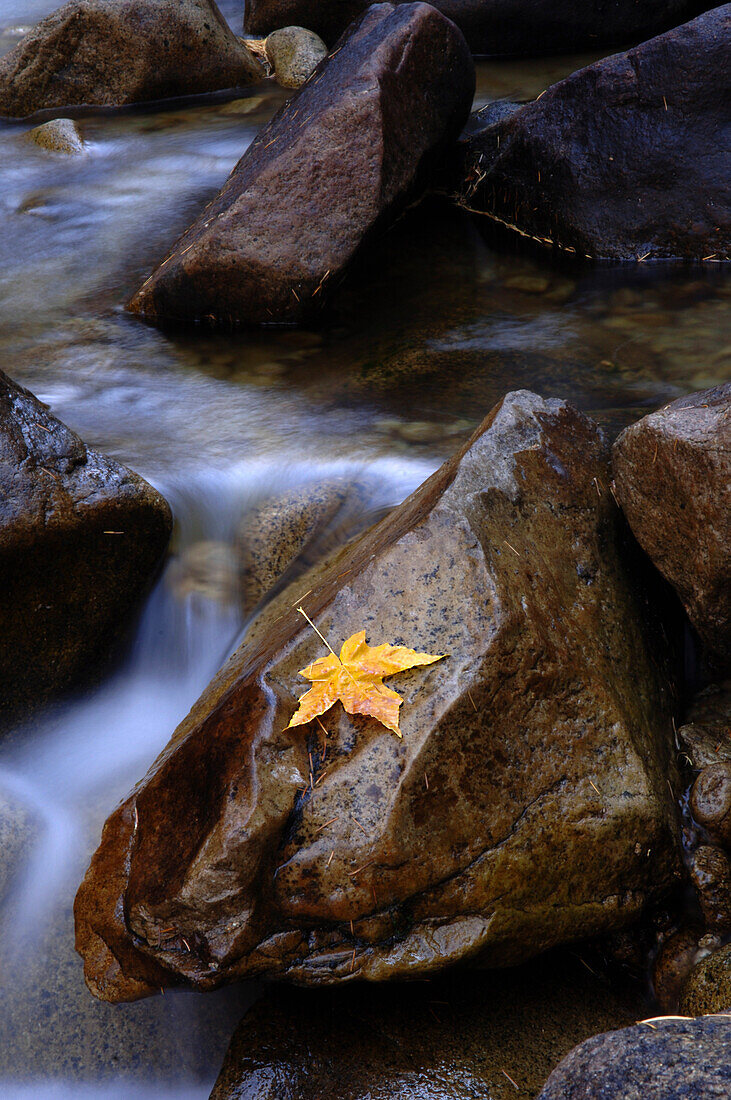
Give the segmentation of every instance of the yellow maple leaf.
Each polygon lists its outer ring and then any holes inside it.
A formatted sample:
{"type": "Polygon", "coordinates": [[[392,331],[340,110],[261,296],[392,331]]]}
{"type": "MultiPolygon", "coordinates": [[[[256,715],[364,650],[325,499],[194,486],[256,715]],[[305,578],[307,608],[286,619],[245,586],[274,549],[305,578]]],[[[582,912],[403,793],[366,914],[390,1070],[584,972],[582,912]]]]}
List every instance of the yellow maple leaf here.
{"type": "Polygon", "coordinates": [[[313,682],[313,686],[299,698],[299,707],[287,727],[302,725],[325,712],[339,700],[348,713],[371,716],[401,737],[398,721],[402,697],[382,683],[383,677],[415,667],[432,664],[444,656],[417,652],[407,647],[385,643],[373,648],[367,644],[365,630],[354,634],[343,643],[339,658],[332,650],[328,656],[319,659],[300,671],[300,675],[313,682]]]}

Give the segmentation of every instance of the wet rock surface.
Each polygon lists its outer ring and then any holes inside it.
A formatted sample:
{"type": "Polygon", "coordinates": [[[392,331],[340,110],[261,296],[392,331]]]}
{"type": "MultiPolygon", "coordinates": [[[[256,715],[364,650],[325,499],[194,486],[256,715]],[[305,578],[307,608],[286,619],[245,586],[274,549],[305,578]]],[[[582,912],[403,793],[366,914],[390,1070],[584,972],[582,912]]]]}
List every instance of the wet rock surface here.
{"type": "Polygon", "coordinates": [[[589,1039],[570,1054],[552,1074],[537,1100],[594,1100],[598,1097],[620,1100],[724,1100],[731,1092],[731,1065],[727,1056],[731,1039],[731,1015],[702,1017],[687,1020],[659,1019],[589,1039]]]}
{"type": "Polygon", "coordinates": [[[70,119],[55,119],[32,129],[28,134],[28,140],[49,151],[70,155],[77,155],[83,153],[84,145],[80,134],[74,121],[70,119]]]}
{"type": "Polygon", "coordinates": [[[255,1097],[259,1100],[400,1100],[478,1100],[491,1096],[531,1100],[564,1054],[590,1034],[634,1022],[643,1012],[639,996],[627,990],[615,991],[604,981],[593,978],[578,957],[560,954],[508,972],[458,973],[437,981],[378,989],[361,987],[327,992],[275,991],[256,1004],[243,1019],[231,1044],[210,1100],[255,1097]]]}
{"type": "Polygon", "coordinates": [[[691,879],[696,891],[701,909],[707,928],[713,931],[722,933],[731,931],[731,864],[724,849],[708,844],[701,844],[693,854],[690,865],[691,879]]]}
{"type": "MultiPolygon", "coordinates": [[[[706,5],[685,0],[666,0],[662,2],[621,0],[613,3],[595,0],[582,4],[572,0],[456,0],[436,0],[434,5],[461,28],[474,54],[530,54],[577,49],[626,42],[655,34],[701,12],[706,5]]],[[[265,34],[292,23],[301,24],[317,32],[328,42],[333,42],[368,5],[367,0],[246,0],[244,27],[251,34],[265,34]]]]}
{"type": "Polygon", "coordinates": [[[521,391],[504,398],[465,447],[394,512],[336,558],[312,593],[290,592],[286,610],[226,664],[133,794],[110,818],[76,901],[77,940],[91,990],[106,1000],[132,999],[179,980],[204,989],[248,975],[285,976],[304,985],[423,975],[477,956],[487,965],[516,963],[549,947],[631,922],[649,898],[675,881],[671,699],[666,673],[667,646],[636,586],[641,576],[609,489],[608,451],[595,425],[565,404],[521,391]],[[337,643],[364,628],[371,643],[384,639],[451,656],[439,665],[402,674],[395,685],[405,699],[399,740],[370,718],[351,719],[339,706],[326,714],[323,730],[284,731],[305,684],[297,671],[321,655],[322,643],[295,609],[300,600],[325,637],[337,643]]]}
{"type": "Polygon", "coordinates": [[[684,991],[681,1003],[681,1012],[694,1016],[731,1011],[731,943],[712,954],[708,954],[694,968],[684,991]]]}
{"type": "Polygon", "coordinates": [[[84,445],[82,439],[53,416],[31,393],[0,372],[0,572],[4,579],[0,599],[0,680],[3,686],[0,714],[3,724],[67,686],[99,661],[124,631],[148,587],[164,553],[172,525],[170,510],[163,497],[138,475],[84,445]]]}
{"type": "Polygon", "coordinates": [[[684,724],[678,729],[678,741],[692,767],[699,769],[722,762],[731,762],[731,680],[711,685],[699,692],[692,702],[684,724]]]}
{"type": "Polygon", "coordinates": [[[233,1029],[254,996],[245,986],[224,990],[205,1004],[178,990],[120,1010],[94,1000],[85,985],[74,949],[70,891],[66,889],[52,911],[46,911],[40,937],[27,942],[18,924],[11,894],[0,908],[3,931],[0,954],[3,977],[3,1010],[0,1014],[0,1069],[4,1095],[42,1095],[44,1076],[62,1084],[47,1086],[69,1092],[133,1096],[146,1089],[155,1096],[165,1095],[173,1082],[212,1080],[221,1063],[233,1029]]]}
{"type": "Polygon", "coordinates": [[[582,256],[641,260],[665,258],[727,259],[731,253],[731,206],[728,195],[725,132],[729,124],[728,90],[717,74],[727,68],[731,5],[726,4],[627,51],[596,62],[551,87],[534,102],[500,124],[489,123],[482,132],[469,135],[463,145],[463,182],[458,188],[458,199],[465,207],[537,241],[582,256]]]}
{"type": "Polygon", "coordinates": [[[247,513],[239,529],[237,540],[241,572],[241,596],[246,609],[251,610],[275,585],[297,560],[303,570],[337,548],[364,527],[369,490],[366,485],[343,478],[333,477],[318,483],[307,484],[266,498],[247,513]]]}
{"type": "Polygon", "coordinates": [[[299,88],[310,76],[318,65],[327,55],[327,48],[322,40],[317,35],[303,27],[293,26],[279,29],[268,35],[264,44],[267,58],[273,69],[278,83],[285,88],[299,88]]]}
{"type": "Polygon", "coordinates": [[[616,495],[640,544],[666,579],[674,586],[702,640],[725,670],[731,661],[731,590],[729,564],[731,534],[731,383],[675,401],[626,429],[613,446],[613,463],[616,495]]]}
{"type": "Polygon", "coordinates": [[[39,22],[7,55],[0,59],[0,114],[20,118],[40,111],[75,105],[113,106],[209,92],[257,82],[265,76],[262,67],[230,29],[213,0],[182,0],[173,4],[160,0],[71,0],[39,22]]]}
{"type": "Polygon", "coordinates": [[[731,850],[731,762],[723,762],[709,765],[700,772],[693,785],[690,797],[690,808],[695,820],[704,826],[713,841],[731,850]]]}
{"type": "Polygon", "coordinates": [[[461,32],[429,5],[417,3],[395,7],[389,4],[374,5],[332,55],[264,128],[236,166],[223,189],[173,247],[172,251],[133,297],[128,308],[150,320],[172,319],[220,324],[296,321],[319,310],[332,285],[337,283],[365,240],[390,222],[409,201],[420,196],[432,166],[457,135],[468,114],[475,86],[474,67],[461,32]]]}

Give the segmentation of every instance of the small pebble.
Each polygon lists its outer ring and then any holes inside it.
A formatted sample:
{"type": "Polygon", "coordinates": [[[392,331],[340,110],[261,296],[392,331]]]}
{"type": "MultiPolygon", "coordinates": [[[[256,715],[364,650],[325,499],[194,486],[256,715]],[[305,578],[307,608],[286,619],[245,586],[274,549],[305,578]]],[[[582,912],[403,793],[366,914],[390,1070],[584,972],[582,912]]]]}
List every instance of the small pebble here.
{"type": "Polygon", "coordinates": [[[27,138],[46,150],[67,155],[77,155],[83,153],[85,147],[75,123],[70,119],[54,119],[35,128],[28,132],[27,138]]]}
{"type": "Polygon", "coordinates": [[[313,32],[298,26],[280,28],[267,37],[264,45],[266,56],[273,69],[276,80],[283,88],[298,88],[305,83],[321,60],[326,57],[328,52],[325,43],[313,32]]]}

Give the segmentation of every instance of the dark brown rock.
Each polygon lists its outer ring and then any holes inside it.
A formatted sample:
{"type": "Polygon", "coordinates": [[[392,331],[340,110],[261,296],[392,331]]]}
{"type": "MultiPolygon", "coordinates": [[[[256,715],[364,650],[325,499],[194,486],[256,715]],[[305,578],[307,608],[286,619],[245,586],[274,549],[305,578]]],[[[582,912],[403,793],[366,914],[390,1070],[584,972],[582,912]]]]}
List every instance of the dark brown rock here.
{"type": "Polygon", "coordinates": [[[234,1035],[210,1100],[371,1100],[482,1100],[488,1096],[532,1100],[557,1062],[577,1043],[599,1031],[630,1024],[643,1014],[640,998],[624,990],[617,992],[591,975],[580,958],[560,953],[509,971],[474,974],[457,973],[429,983],[411,983],[383,988],[358,986],[318,992],[277,989],[251,1008],[234,1035]]]}
{"type": "Polygon", "coordinates": [[[706,767],[699,773],[692,787],[690,799],[691,810],[696,821],[704,826],[713,840],[724,847],[731,849],[731,762],[720,762],[706,767]]]}
{"type": "Polygon", "coordinates": [[[463,144],[463,181],[458,188],[458,199],[464,206],[532,239],[581,256],[639,260],[667,258],[728,259],[731,254],[731,203],[728,186],[727,130],[731,119],[728,78],[731,5],[726,4],[631,50],[598,61],[552,86],[534,102],[501,122],[488,121],[481,131],[471,133],[463,144]]]}
{"type": "Polygon", "coordinates": [[[703,927],[689,926],[675,931],[663,942],[653,965],[652,975],[654,994],[663,1012],[671,1013],[677,1011],[681,994],[689,975],[702,952],[699,942],[703,934],[703,927]]]}
{"type": "Polygon", "coordinates": [[[705,844],[698,847],[693,854],[690,865],[691,879],[696,890],[706,926],[714,932],[724,932],[731,931],[731,865],[726,854],[721,848],[705,844]]]}
{"type": "Polygon", "coordinates": [[[671,720],[664,642],[653,629],[638,565],[609,489],[608,449],[595,424],[565,404],[521,391],[506,396],[462,449],[389,516],[337,556],[317,583],[305,578],[265,611],[265,623],[220,672],[134,793],[111,815],[76,902],[77,940],[91,991],[108,1000],[132,999],[177,980],[205,989],[246,976],[278,976],[309,985],[429,974],[457,961],[478,958],[486,965],[512,965],[551,946],[631,923],[649,898],[666,890],[676,874],[671,720]],[[401,741],[370,718],[351,719],[338,705],[326,714],[327,755],[321,729],[286,730],[305,683],[297,672],[321,654],[323,644],[295,609],[300,601],[332,644],[365,627],[370,642],[386,639],[450,656],[438,665],[401,674],[395,684],[404,698],[401,741]]]}
{"type": "Polygon", "coordinates": [[[213,200],[130,302],[129,309],[149,319],[205,320],[209,324],[295,322],[317,310],[365,240],[388,224],[407,203],[420,195],[432,167],[446,146],[455,139],[468,114],[474,91],[474,68],[463,37],[453,24],[427,4],[375,4],[332,56],[321,63],[309,81],[283,107],[247,150],[218,196],[213,200]]]}
{"type": "Polygon", "coordinates": [[[681,1010],[686,1015],[701,1015],[731,1011],[731,944],[728,944],[712,954],[708,954],[693,969],[682,997],[681,1010]]]}
{"type": "MultiPolygon", "coordinates": [[[[435,0],[434,6],[460,27],[474,54],[538,54],[559,51],[564,52],[638,40],[670,27],[702,11],[706,5],[688,0],[612,0],[592,0],[582,3],[577,0],[435,0]]],[[[260,36],[291,24],[298,24],[315,31],[331,44],[367,7],[369,0],[246,0],[244,27],[247,33],[260,36]]]]}
{"type": "Polygon", "coordinates": [[[257,82],[264,77],[263,68],[243,43],[233,34],[213,0],[72,0],[39,22],[12,51],[0,59],[0,114],[19,118],[39,111],[75,105],[113,106],[209,92],[257,82]]]}
{"type": "Polygon", "coordinates": [[[683,1020],[661,1018],[589,1039],[569,1054],[549,1078],[537,1100],[682,1100],[726,1100],[731,1093],[731,1063],[728,1056],[731,1043],[731,1016],[709,1016],[683,1020]]]}
{"type": "Polygon", "coordinates": [[[620,435],[612,450],[616,495],[640,544],[666,579],[673,585],[702,639],[725,669],[731,657],[731,383],[674,401],[629,427],[620,435]]]}
{"type": "Polygon", "coordinates": [[[4,580],[0,589],[0,720],[28,710],[74,681],[102,657],[127,626],[161,560],[173,525],[166,500],[138,475],[86,446],[79,437],[53,416],[40,401],[0,372],[0,574],[4,580]]]}

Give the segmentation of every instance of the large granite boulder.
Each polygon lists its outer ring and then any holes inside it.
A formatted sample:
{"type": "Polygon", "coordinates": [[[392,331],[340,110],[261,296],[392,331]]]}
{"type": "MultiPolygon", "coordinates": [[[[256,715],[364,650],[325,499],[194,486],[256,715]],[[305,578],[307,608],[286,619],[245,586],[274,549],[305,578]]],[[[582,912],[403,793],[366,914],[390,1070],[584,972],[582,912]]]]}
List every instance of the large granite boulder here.
{"type": "Polygon", "coordinates": [[[570,1053],[551,1075],[537,1100],[623,1100],[726,1100],[731,1094],[731,1062],[728,1057],[731,1046],[731,1015],[716,1015],[692,1019],[660,1018],[589,1039],[570,1053]]]}
{"type": "Polygon", "coordinates": [[[486,965],[512,965],[552,946],[632,922],[649,898],[667,889],[676,875],[671,710],[664,638],[652,628],[640,567],[609,489],[608,449],[596,425],[566,404],[519,390],[501,401],[462,450],[392,513],[335,557],[317,582],[304,577],[264,614],[266,621],[221,670],[145,777],[111,816],[76,900],[77,941],[92,992],[108,1000],[132,999],[179,981],[204,990],[242,977],[279,976],[307,985],[425,975],[458,961],[478,958],[486,965]],[[306,729],[286,729],[306,683],[297,673],[326,650],[296,608],[299,602],[332,645],[364,628],[371,644],[386,640],[449,656],[435,665],[402,673],[395,684],[404,698],[400,740],[373,719],[348,716],[339,704],[306,729]]]}
{"type": "Polygon", "coordinates": [[[497,122],[490,113],[481,129],[472,126],[462,148],[462,183],[457,187],[459,201],[469,209],[541,243],[583,256],[639,260],[667,258],[728,259],[731,252],[731,201],[728,188],[729,48],[731,5],[727,4],[627,51],[596,62],[552,86],[533,103],[497,122]]]}
{"type": "Polygon", "coordinates": [[[643,1014],[640,996],[626,989],[614,990],[607,981],[592,976],[583,960],[573,954],[558,952],[510,971],[466,974],[462,970],[428,983],[408,983],[385,987],[360,985],[319,992],[278,988],[253,1006],[242,1020],[232,1040],[210,1100],[394,1100],[484,1100],[489,1097],[532,1100],[553,1068],[572,1047],[597,1032],[630,1024],[643,1014]]]}
{"type": "MultiPolygon", "coordinates": [[[[707,6],[695,0],[566,0],[435,0],[434,5],[460,27],[474,54],[538,54],[559,51],[564,52],[638,40],[670,27],[696,14],[707,6]]],[[[247,33],[260,36],[292,23],[314,30],[330,43],[368,6],[368,0],[246,0],[244,25],[247,33]]]]}
{"type": "Polygon", "coordinates": [[[255,139],[225,185],[130,302],[129,309],[149,319],[203,320],[211,324],[292,322],[319,309],[332,286],[337,283],[363,242],[418,196],[442,151],[456,138],[468,114],[475,86],[474,67],[462,35],[449,20],[425,3],[373,5],[352,32],[255,139]]]}
{"type": "Polygon", "coordinates": [[[213,0],[71,0],[39,22],[0,62],[0,115],[23,117],[38,111],[74,105],[113,106],[203,93],[250,84],[263,79],[264,70],[245,45],[234,35],[213,0]]]}
{"type": "Polygon", "coordinates": [[[171,512],[164,498],[138,475],[90,448],[31,394],[0,372],[0,575],[3,579],[0,596],[0,723],[30,709],[80,677],[103,657],[127,626],[160,563],[172,526],[171,512]]]}
{"type": "Polygon", "coordinates": [[[731,666],[731,383],[674,401],[630,426],[620,435],[612,450],[616,495],[640,544],[666,579],[674,586],[702,640],[725,670],[731,666]]]}

